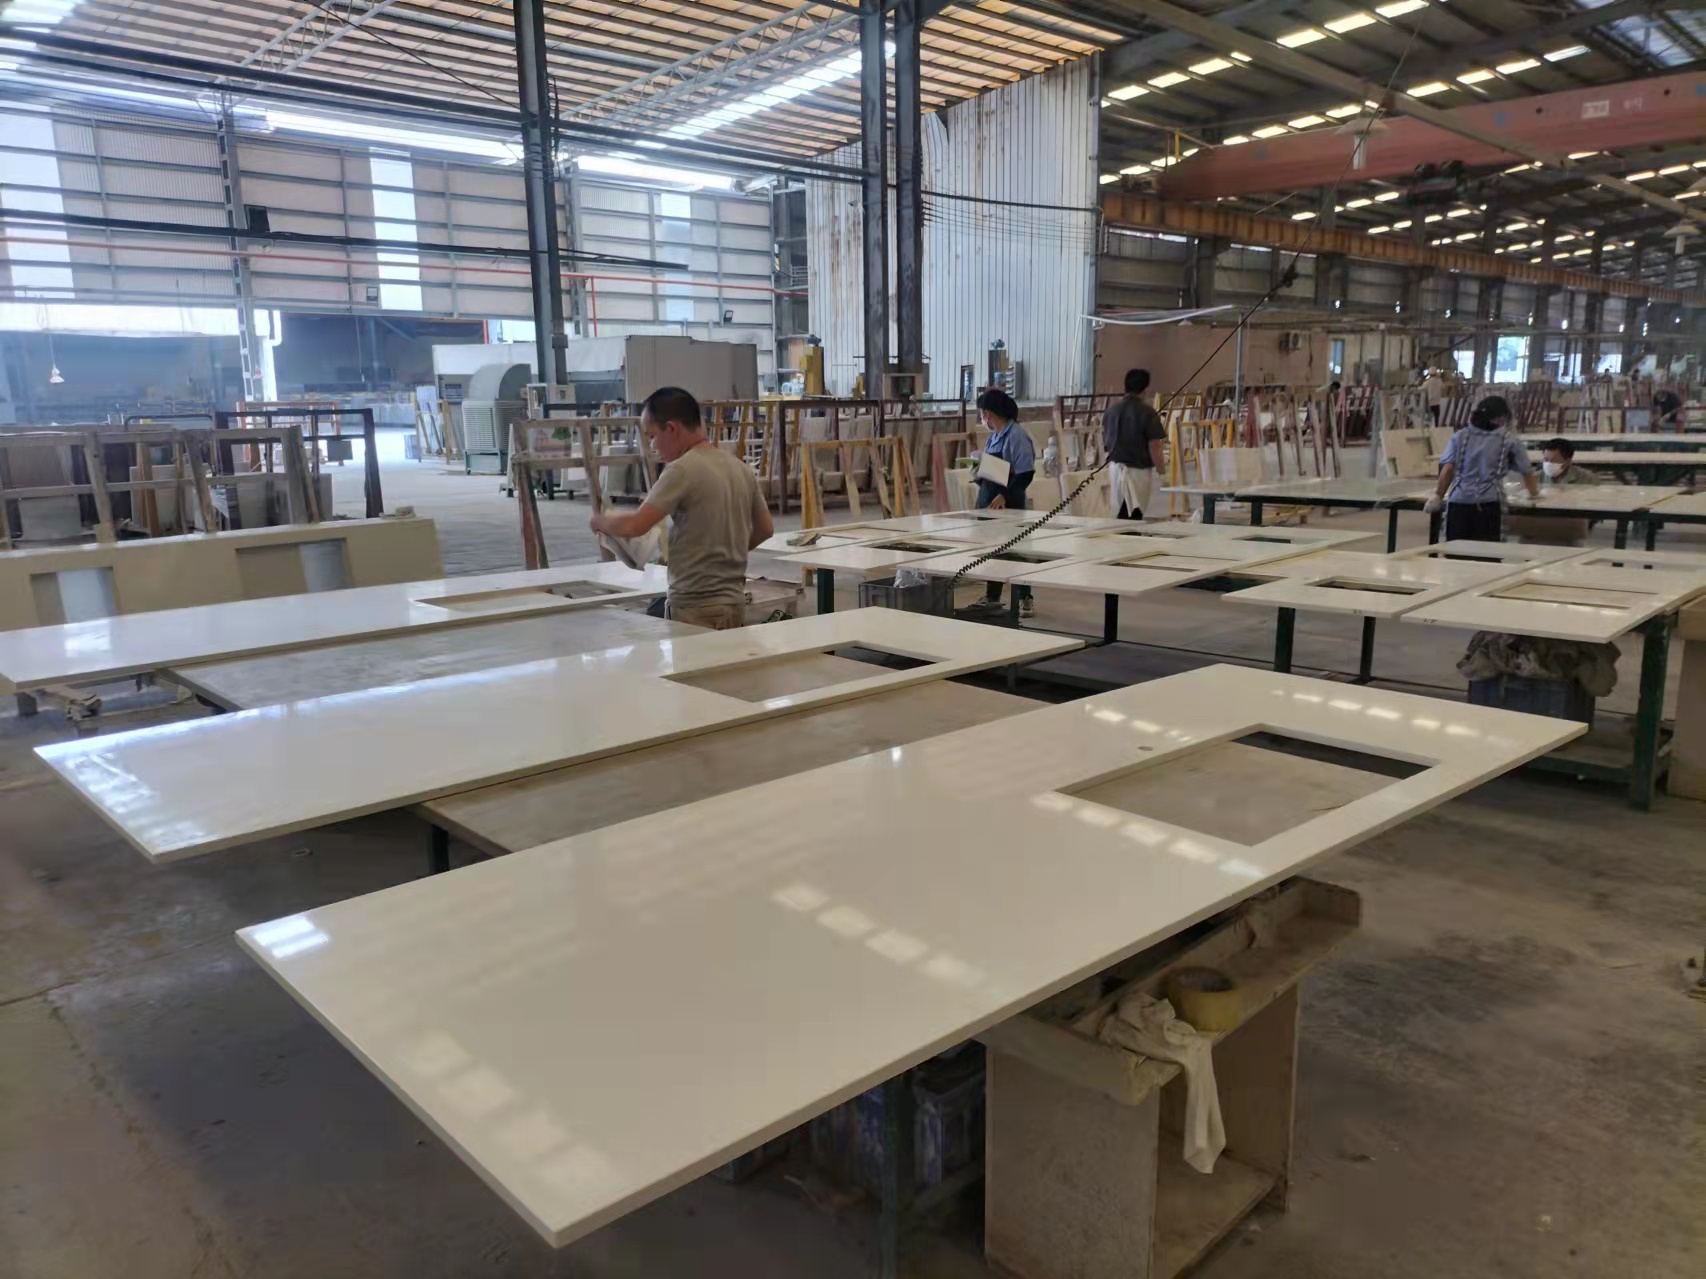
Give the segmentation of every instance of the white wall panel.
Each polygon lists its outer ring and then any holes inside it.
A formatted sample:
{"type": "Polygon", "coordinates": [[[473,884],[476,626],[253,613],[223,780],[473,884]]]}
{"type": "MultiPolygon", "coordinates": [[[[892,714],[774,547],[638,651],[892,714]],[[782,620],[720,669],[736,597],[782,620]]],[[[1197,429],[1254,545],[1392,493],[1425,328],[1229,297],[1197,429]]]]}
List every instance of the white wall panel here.
{"type": "MultiPolygon", "coordinates": [[[[1093,67],[1083,60],[996,90],[926,117],[923,137],[926,202],[923,273],[923,341],[935,393],[953,393],[960,364],[974,364],[981,383],[991,342],[1004,340],[1021,369],[1020,397],[1037,401],[1089,389],[1089,327],[1096,242],[1095,232],[1097,113],[1093,67]]],[[[863,278],[859,190],[850,184],[809,182],[806,199],[811,327],[826,343],[826,375],[832,392],[848,393],[863,365],[863,278]]],[[[857,166],[860,148],[851,145],[832,154],[837,163],[857,166]]]]}

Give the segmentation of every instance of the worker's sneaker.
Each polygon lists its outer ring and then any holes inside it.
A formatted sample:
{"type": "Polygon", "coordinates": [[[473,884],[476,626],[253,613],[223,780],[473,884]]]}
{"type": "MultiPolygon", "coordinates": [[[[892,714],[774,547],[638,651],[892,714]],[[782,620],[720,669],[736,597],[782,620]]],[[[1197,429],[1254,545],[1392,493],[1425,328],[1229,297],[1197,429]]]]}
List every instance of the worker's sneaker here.
{"type": "Polygon", "coordinates": [[[1003,602],[998,598],[994,599],[984,596],[968,606],[962,611],[975,615],[985,615],[994,613],[1003,609],[1003,602]]]}
{"type": "Polygon", "coordinates": [[[1034,618],[1036,610],[1033,597],[1026,597],[1021,601],[1019,611],[1019,618],[1026,619],[1034,618]]]}

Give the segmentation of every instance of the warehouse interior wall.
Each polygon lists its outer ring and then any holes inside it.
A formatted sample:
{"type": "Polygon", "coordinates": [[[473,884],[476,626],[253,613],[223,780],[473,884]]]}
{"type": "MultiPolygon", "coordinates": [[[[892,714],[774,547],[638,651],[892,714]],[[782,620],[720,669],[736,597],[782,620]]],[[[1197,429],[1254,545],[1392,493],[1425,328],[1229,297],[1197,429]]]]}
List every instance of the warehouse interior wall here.
{"type": "Polygon", "coordinates": [[[12,401],[0,409],[10,411],[12,421],[64,425],[147,411],[200,411],[215,404],[228,405],[243,396],[237,338],[200,335],[147,337],[10,331],[0,333],[0,359],[12,401]],[[51,382],[52,370],[57,367],[63,382],[51,382]]]}
{"type": "MultiPolygon", "coordinates": [[[[1147,368],[1151,372],[1153,392],[1161,399],[1179,392],[1201,390],[1213,384],[1233,382],[1238,371],[1237,340],[1227,340],[1232,329],[1183,324],[1135,327],[1106,325],[1096,333],[1096,392],[1116,392],[1122,389],[1124,373],[1131,368],[1147,368]]],[[[1266,384],[1315,385],[1331,381],[1327,367],[1331,340],[1323,332],[1251,328],[1245,334],[1241,381],[1245,386],[1266,384]]]]}

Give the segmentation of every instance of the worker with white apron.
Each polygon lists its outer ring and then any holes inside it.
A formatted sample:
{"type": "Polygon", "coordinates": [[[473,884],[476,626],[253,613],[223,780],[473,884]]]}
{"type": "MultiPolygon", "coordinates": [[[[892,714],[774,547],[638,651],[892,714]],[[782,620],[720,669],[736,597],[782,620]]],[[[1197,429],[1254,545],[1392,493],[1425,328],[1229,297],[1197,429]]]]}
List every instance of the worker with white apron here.
{"type": "Polygon", "coordinates": [[[1125,374],[1125,395],[1104,413],[1104,443],[1110,458],[1110,509],[1116,517],[1136,520],[1160,516],[1159,477],[1165,465],[1166,431],[1156,411],[1145,398],[1151,381],[1149,370],[1132,369],[1125,374]]]}

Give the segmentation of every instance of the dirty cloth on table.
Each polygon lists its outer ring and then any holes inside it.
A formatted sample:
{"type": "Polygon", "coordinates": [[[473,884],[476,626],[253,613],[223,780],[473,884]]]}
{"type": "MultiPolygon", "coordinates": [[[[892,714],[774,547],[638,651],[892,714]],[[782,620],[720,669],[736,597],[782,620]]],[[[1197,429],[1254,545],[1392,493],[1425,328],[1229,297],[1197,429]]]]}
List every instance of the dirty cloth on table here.
{"type": "Polygon", "coordinates": [[[1185,1073],[1187,1090],[1183,1143],[1184,1161],[1201,1173],[1210,1174],[1225,1145],[1225,1133],[1211,1056],[1212,1040],[1176,1017],[1170,1003],[1139,992],[1122,998],[1114,1013],[1099,1028],[1100,1039],[1138,1054],[1179,1064],[1185,1073]]]}
{"type": "Polygon", "coordinates": [[[1467,680],[1479,680],[1506,674],[1532,678],[1572,680],[1595,698],[1607,696],[1616,686],[1619,651],[1615,644],[1574,641],[1483,631],[1474,634],[1456,668],[1467,680]]]}

